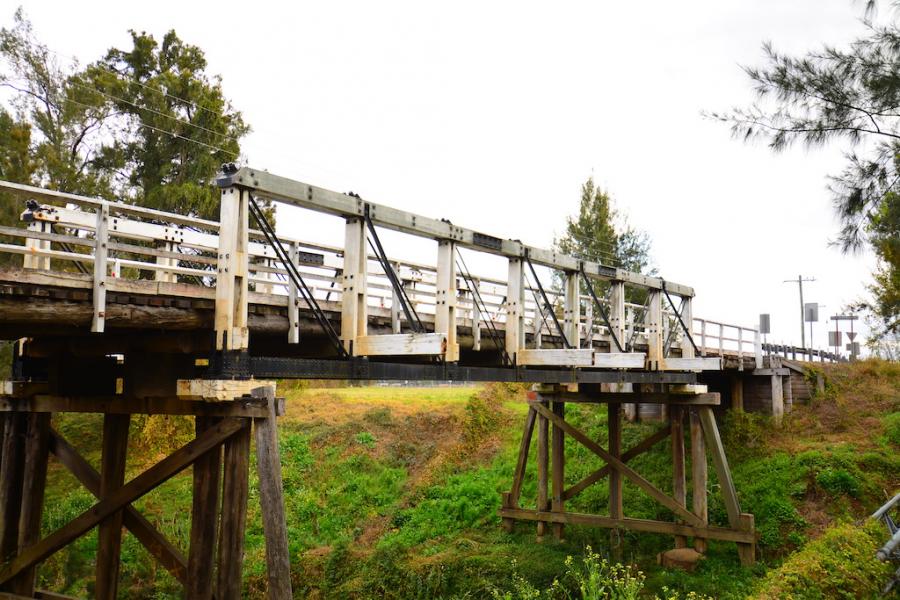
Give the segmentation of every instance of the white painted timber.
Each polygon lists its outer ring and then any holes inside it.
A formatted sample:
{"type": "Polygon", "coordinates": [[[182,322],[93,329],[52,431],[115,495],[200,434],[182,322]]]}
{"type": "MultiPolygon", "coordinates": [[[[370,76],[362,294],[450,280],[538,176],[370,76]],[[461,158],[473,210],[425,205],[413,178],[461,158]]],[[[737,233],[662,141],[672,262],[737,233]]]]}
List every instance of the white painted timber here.
{"type": "Polygon", "coordinates": [[[103,333],[105,328],[106,304],[108,251],[109,237],[108,233],[109,205],[105,203],[97,207],[95,229],[95,253],[93,283],[93,310],[91,331],[97,333],[103,333]]]}
{"type": "Polygon", "coordinates": [[[593,351],[590,349],[519,349],[517,356],[517,364],[524,366],[554,366],[577,367],[589,367],[593,366],[593,351]]]}
{"type": "Polygon", "coordinates": [[[644,369],[646,362],[646,354],[641,352],[629,352],[623,353],[617,352],[603,353],[595,352],[593,359],[595,368],[622,369],[644,369]]]}
{"type": "Polygon", "coordinates": [[[360,336],[356,338],[354,354],[358,356],[385,356],[408,355],[444,355],[447,345],[447,340],[445,335],[437,333],[431,333],[419,334],[402,334],[360,336]]]}
{"type": "Polygon", "coordinates": [[[445,358],[446,362],[457,362],[459,358],[459,345],[457,341],[457,287],[456,264],[456,247],[454,243],[446,240],[440,240],[438,246],[435,310],[435,332],[445,335],[447,340],[445,358]]]}
{"type": "Polygon", "coordinates": [[[507,296],[505,305],[506,313],[505,347],[507,352],[517,364],[521,364],[516,357],[517,352],[525,348],[525,300],[524,267],[523,259],[515,258],[510,258],[508,262],[508,273],[507,296]]]}
{"type": "Polygon", "coordinates": [[[721,370],[722,359],[718,357],[702,357],[686,358],[670,357],[665,359],[664,370],[692,371],[721,370]]]}
{"type": "Polygon", "coordinates": [[[251,379],[247,380],[214,380],[192,379],[190,380],[177,380],[176,389],[176,394],[180,399],[187,400],[218,401],[230,401],[245,396],[250,396],[254,388],[270,386],[275,389],[276,381],[251,379]]]}

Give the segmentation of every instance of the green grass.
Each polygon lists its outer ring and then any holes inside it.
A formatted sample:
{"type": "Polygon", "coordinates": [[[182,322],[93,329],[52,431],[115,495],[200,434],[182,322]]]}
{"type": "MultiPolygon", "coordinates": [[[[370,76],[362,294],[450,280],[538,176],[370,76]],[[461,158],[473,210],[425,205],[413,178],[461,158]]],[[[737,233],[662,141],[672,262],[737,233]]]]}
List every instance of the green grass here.
{"type": "MultiPolygon", "coordinates": [[[[509,490],[526,406],[515,386],[481,388],[415,388],[369,387],[293,389],[279,431],[290,545],[296,597],[339,598],[494,598],[523,589],[547,590],[565,573],[567,556],[582,557],[589,545],[601,558],[610,556],[610,531],[568,525],[564,541],[535,543],[535,525],[518,524],[512,533],[503,532],[497,512],[501,492],[509,490]]],[[[799,407],[780,432],[766,419],[749,415],[728,417],[722,431],[743,510],[755,514],[760,562],[750,570],[740,566],[733,544],[713,542],[695,573],[665,570],[656,565],[655,554],[672,547],[671,537],[622,531],[619,538],[626,561],[643,570],[643,595],[697,592],[718,598],[745,598],[781,576],[797,579],[794,557],[809,566],[816,540],[830,525],[859,519],[897,489],[900,384],[887,372],[894,368],[868,364],[837,373],[826,394],[808,407],[799,407]]],[[[190,529],[191,479],[188,470],[135,504],[163,533],[186,552],[190,529]]],[[[88,534],[41,568],[42,586],[81,597],[89,596],[97,536],[88,534]]],[[[134,474],[192,436],[190,419],[140,419],[133,423],[130,474],[134,474]]],[[[126,535],[123,544],[122,597],[179,598],[178,585],[146,555],[134,539],[126,535]]],[[[44,528],[47,533],[90,506],[93,499],[59,467],[50,470],[44,528]]],[[[252,468],[245,565],[245,597],[264,597],[265,562],[258,487],[252,468]]],[[[99,461],[99,416],[65,415],[53,423],[96,466],[99,461]]],[[[667,439],[629,464],[663,491],[671,491],[670,443],[667,439]]],[[[567,418],[603,446],[607,446],[605,407],[568,404],[567,418]]],[[[631,517],[670,520],[673,516],[630,483],[625,484],[625,513],[631,517]]],[[[568,485],[603,465],[601,460],[572,440],[566,439],[568,485]]],[[[607,482],[600,481],[566,504],[569,510],[606,514],[609,493],[607,482]]],[[[719,525],[728,523],[714,472],[710,467],[710,521],[719,525]]],[[[533,506],[536,494],[535,451],[532,447],[521,503],[533,506]]],[[[623,434],[626,449],[653,432],[659,424],[626,424],[623,434]]],[[[847,549],[855,557],[865,554],[862,542],[847,549]]]]}

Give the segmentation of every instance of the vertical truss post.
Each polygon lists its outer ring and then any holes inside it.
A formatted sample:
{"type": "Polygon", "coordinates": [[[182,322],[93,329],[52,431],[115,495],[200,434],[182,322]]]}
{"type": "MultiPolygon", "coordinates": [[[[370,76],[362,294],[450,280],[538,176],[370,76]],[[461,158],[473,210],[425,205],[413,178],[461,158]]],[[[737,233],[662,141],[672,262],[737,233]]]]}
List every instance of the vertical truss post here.
{"type": "MultiPolygon", "coordinates": [[[[618,339],[624,350],[628,350],[626,343],[630,336],[628,330],[628,314],[626,310],[626,292],[625,283],[621,281],[611,281],[610,286],[610,306],[609,317],[612,334],[618,339]]],[[[634,420],[636,413],[636,404],[627,402],[623,407],[626,418],[630,421],[634,420]]],[[[633,384],[629,383],[614,384],[614,390],[622,392],[631,392],[633,384]]],[[[611,338],[609,341],[611,352],[616,348],[611,338]]]]}
{"type": "Polygon", "coordinates": [[[457,322],[456,318],[457,300],[456,251],[456,243],[446,240],[439,240],[438,245],[437,272],[435,310],[435,333],[446,333],[446,352],[444,358],[446,362],[455,362],[459,360],[459,345],[457,341],[457,322]]]}
{"type": "MultiPolygon", "coordinates": [[[[23,268],[28,269],[35,269],[50,270],[50,257],[33,254],[25,254],[23,257],[23,268]]],[[[51,241],[32,238],[26,238],[25,243],[26,248],[33,251],[44,250],[49,250],[51,247],[51,241]]],[[[35,221],[28,224],[27,230],[43,233],[50,233],[51,227],[51,223],[44,221],[35,221]]]]}
{"type": "Polygon", "coordinates": [[[647,369],[653,371],[659,370],[664,364],[664,342],[662,322],[662,302],[661,304],[662,293],[658,290],[650,289],[648,292],[648,307],[645,319],[645,325],[648,349],[647,356],[647,369]]]}
{"type": "Polygon", "coordinates": [[[217,350],[245,350],[248,345],[248,329],[247,325],[248,311],[248,205],[249,193],[236,187],[221,189],[219,246],[217,265],[215,327],[217,350]]]}
{"type": "Polygon", "coordinates": [[[525,301],[524,270],[524,261],[520,258],[508,258],[508,277],[506,309],[505,349],[515,363],[517,360],[517,352],[525,347],[524,315],[525,301]]]}
{"type": "MultiPolygon", "coordinates": [[[[291,277],[288,277],[288,318],[289,322],[288,341],[289,344],[296,344],[300,342],[299,316],[299,292],[297,286],[291,277]]],[[[297,241],[290,243],[289,252],[289,259],[293,264],[297,264],[299,252],[297,241]]]]}
{"type": "Polygon", "coordinates": [[[533,329],[534,327],[533,339],[534,347],[539,350],[542,346],[542,337],[544,314],[543,307],[537,302],[534,311],[533,329]]]}
{"type": "MultiPolygon", "coordinates": [[[[708,524],[708,494],[707,490],[708,470],[706,450],[700,418],[696,409],[690,409],[691,458],[692,480],[692,506],[694,514],[703,520],[704,524],[708,524]]],[[[694,537],[694,549],[701,553],[705,553],[707,549],[707,539],[694,537]]]]}
{"type": "Polygon", "coordinates": [[[563,329],[570,346],[573,348],[580,348],[579,330],[580,322],[580,278],[578,272],[572,271],[565,274],[564,324],[563,329]]]}
{"type": "Polygon", "coordinates": [[[108,237],[109,203],[103,202],[97,210],[95,237],[94,270],[93,277],[93,310],[91,331],[101,333],[105,330],[106,284],[108,272],[108,237]]]}
{"type": "Polygon", "coordinates": [[[354,355],[355,338],[367,335],[367,272],[368,258],[366,226],[363,218],[351,218],[346,220],[345,235],[341,331],[341,339],[347,352],[354,355]]]}

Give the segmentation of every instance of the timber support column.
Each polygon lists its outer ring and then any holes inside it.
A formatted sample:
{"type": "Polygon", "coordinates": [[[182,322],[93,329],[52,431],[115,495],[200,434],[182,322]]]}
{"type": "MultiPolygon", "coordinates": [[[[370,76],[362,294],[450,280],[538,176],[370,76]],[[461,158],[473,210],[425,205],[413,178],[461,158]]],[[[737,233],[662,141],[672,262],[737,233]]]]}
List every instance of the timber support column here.
{"type": "Polygon", "coordinates": [[[290,574],[290,560],[288,546],[288,538],[284,502],[277,429],[274,387],[255,388],[252,393],[255,398],[264,398],[268,404],[268,418],[254,418],[257,459],[263,527],[265,537],[268,578],[268,597],[272,600],[289,600],[292,596],[290,574]]]}
{"type": "Polygon", "coordinates": [[[361,218],[351,218],[346,220],[342,292],[341,339],[348,354],[355,355],[355,338],[367,335],[367,270],[368,260],[367,237],[365,220],[361,218]]]}
{"type": "MultiPolygon", "coordinates": [[[[706,451],[702,427],[697,409],[690,408],[690,417],[691,457],[692,481],[692,506],[694,514],[702,520],[704,524],[708,526],[708,467],[706,451]]],[[[701,553],[705,553],[708,545],[706,538],[694,537],[694,549],[701,553]]]]}
{"type": "Polygon", "coordinates": [[[215,324],[216,350],[245,350],[248,346],[248,215],[249,192],[238,187],[229,187],[221,190],[219,247],[217,265],[215,324]]]}
{"type": "MultiPolygon", "coordinates": [[[[552,466],[552,494],[551,511],[560,514],[564,512],[564,501],[563,496],[565,484],[564,472],[565,466],[565,434],[563,428],[558,425],[554,424],[552,430],[551,462],[552,466]]],[[[565,419],[565,403],[561,400],[557,389],[554,394],[551,406],[552,413],[561,419],[565,419]]],[[[564,525],[560,522],[553,522],[553,534],[557,541],[562,541],[564,533],[564,525]]]]}
{"type": "MultiPolygon", "coordinates": [[[[608,416],[608,450],[611,456],[621,460],[622,438],[622,409],[620,403],[611,402],[607,404],[608,416]]],[[[609,474],[609,514],[611,519],[624,519],[623,494],[623,479],[621,474],[618,470],[610,469],[609,474]]],[[[610,543],[611,553],[617,561],[622,559],[622,553],[621,532],[618,528],[610,531],[610,543]]]]}
{"type": "MultiPolygon", "coordinates": [[[[611,281],[610,286],[610,312],[609,316],[611,329],[622,347],[622,351],[627,351],[628,324],[626,306],[626,289],[623,281],[611,281]]],[[[626,419],[631,422],[635,420],[637,412],[637,406],[632,403],[626,403],[621,406],[626,419]]],[[[614,384],[616,392],[631,392],[634,384],[628,383],[614,384]]],[[[610,339],[610,351],[619,351],[614,343],[610,339]]]]}
{"type": "Polygon", "coordinates": [[[443,359],[447,362],[457,362],[459,358],[459,345],[457,341],[457,295],[458,297],[456,270],[456,244],[447,240],[439,240],[438,245],[437,274],[435,308],[435,333],[446,333],[446,352],[443,359]]]}

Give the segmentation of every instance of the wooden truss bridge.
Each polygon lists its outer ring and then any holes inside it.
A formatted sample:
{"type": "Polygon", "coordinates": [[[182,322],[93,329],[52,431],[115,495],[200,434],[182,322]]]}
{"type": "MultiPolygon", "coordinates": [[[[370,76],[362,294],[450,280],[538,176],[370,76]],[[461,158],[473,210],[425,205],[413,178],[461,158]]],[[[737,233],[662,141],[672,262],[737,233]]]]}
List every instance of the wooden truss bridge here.
{"type": "Polygon", "coordinates": [[[24,203],[21,226],[0,228],[0,339],[16,340],[12,379],[0,391],[3,432],[0,461],[0,588],[10,597],[54,597],[34,589],[38,564],[95,526],[99,528],[96,598],[115,598],[123,524],[185,587],[187,598],[239,598],[247,502],[251,430],[255,435],[271,598],[290,598],[289,561],[275,421],[284,403],[275,397],[274,379],[517,381],[534,383],[512,487],[497,504],[505,526],[529,520],[560,538],[567,523],[670,534],[680,547],[692,542],[701,552],[710,538],[736,542],[741,561],[754,562],[754,518],[741,510],[713,413],[723,396],[702,383],[729,370],[781,380],[786,369],[760,342],[757,331],[693,318],[691,287],[553,252],[248,168],[226,166],[218,181],[222,204],[218,222],[0,181],[0,191],[24,203]],[[130,416],[139,413],[196,415],[196,439],[128,482],[124,478],[130,416]],[[194,486],[190,547],[186,554],[168,541],[130,504],[190,465],[194,486]],[[97,497],[97,503],[71,522],[43,538],[40,529],[47,464],[51,454],[97,497]],[[257,202],[265,199],[331,215],[344,223],[343,245],[327,246],[276,235],[257,202]],[[50,415],[63,412],[103,412],[102,466],[96,472],[51,425],[50,415]],[[669,438],[672,457],[672,493],[662,491],[629,466],[630,459],[669,438]],[[606,404],[610,439],[605,448],[565,419],[566,403],[606,404]],[[434,241],[435,260],[418,263],[392,258],[378,233],[386,229],[434,241]],[[623,411],[634,415],[636,406],[653,407],[666,425],[633,448],[622,448],[623,411]],[[623,481],[629,480],[671,513],[670,521],[635,519],[622,514],[623,481]],[[566,481],[564,442],[566,435],[588,448],[606,464],[581,482],[566,481]],[[611,501],[607,515],[568,513],[565,501],[608,476],[611,501]],[[726,526],[711,526],[707,513],[707,456],[711,457],[729,518],[726,526]],[[486,277],[469,271],[464,257],[483,252],[505,260],[505,276],[486,277]],[[524,507],[521,490],[535,429],[538,481],[536,505],[524,507]],[[542,282],[552,270],[560,274],[561,291],[542,282]]]}

